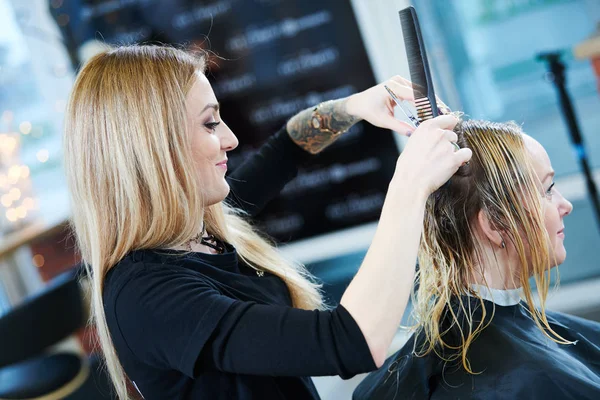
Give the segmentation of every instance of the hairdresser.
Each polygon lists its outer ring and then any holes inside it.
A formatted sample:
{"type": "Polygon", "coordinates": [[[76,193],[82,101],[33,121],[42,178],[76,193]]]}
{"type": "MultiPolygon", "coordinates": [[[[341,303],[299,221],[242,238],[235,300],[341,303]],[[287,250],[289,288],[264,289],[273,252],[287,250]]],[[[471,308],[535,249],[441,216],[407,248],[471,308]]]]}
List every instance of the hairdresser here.
{"type": "MultiPolygon", "coordinates": [[[[252,217],[296,175],[298,165],[327,147],[358,121],[365,120],[374,125],[404,133],[413,129],[393,118],[393,102],[381,84],[347,98],[326,102],[296,114],[253,155],[226,178],[227,153],[237,147],[238,139],[221,118],[218,101],[205,75],[204,58],[172,48],[155,46],[129,46],[109,50],[94,57],[79,71],[70,100],[65,126],[65,162],[73,208],[73,225],[79,249],[93,279],[93,311],[106,363],[119,399],[129,399],[128,388],[136,387],[146,399],[315,399],[319,396],[309,376],[339,375],[345,378],[380,367],[403,314],[412,285],[426,199],[471,157],[470,149],[454,150],[456,117],[445,115],[421,124],[411,135],[391,179],[376,233],[359,270],[335,309],[325,309],[318,286],[304,268],[286,259],[252,227],[252,217]]],[[[413,99],[409,82],[397,76],[384,83],[402,99],[413,99]]]]}

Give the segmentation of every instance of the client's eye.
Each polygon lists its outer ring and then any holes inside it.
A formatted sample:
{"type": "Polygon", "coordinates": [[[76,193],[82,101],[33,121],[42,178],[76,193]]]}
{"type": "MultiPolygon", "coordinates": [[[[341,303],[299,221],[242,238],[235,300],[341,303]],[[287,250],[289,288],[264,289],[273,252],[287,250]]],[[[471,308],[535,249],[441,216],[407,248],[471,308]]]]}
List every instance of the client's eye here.
{"type": "Polygon", "coordinates": [[[552,198],[552,189],[554,188],[555,184],[553,181],[552,183],[549,187],[545,193],[545,196],[549,198],[552,198]]]}

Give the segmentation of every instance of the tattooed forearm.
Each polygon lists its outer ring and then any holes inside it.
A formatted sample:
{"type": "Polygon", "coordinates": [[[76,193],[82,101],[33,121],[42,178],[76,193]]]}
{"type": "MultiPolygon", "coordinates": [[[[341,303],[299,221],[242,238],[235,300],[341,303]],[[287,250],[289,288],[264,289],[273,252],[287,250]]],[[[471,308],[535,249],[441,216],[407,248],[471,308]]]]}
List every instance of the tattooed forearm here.
{"type": "Polygon", "coordinates": [[[347,130],[361,119],[349,114],[346,109],[347,98],[322,103],[318,109],[318,113],[322,118],[317,122],[313,121],[313,114],[314,106],[302,111],[290,119],[287,124],[287,130],[292,140],[305,150],[313,154],[318,153],[335,141],[340,135],[335,133],[341,133],[347,130]]]}

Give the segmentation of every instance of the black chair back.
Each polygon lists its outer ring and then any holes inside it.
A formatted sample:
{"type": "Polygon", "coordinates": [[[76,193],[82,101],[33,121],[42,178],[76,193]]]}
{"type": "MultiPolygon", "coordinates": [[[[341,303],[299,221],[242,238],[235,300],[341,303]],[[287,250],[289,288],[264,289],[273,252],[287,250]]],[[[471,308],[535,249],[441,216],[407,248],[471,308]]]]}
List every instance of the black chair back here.
{"type": "Polygon", "coordinates": [[[38,355],[48,347],[69,336],[85,324],[85,317],[82,293],[75,273],[69,271],[53,279],[41,292],[26,300],[0,317],[0,341],[2,349],[0,351],[0,368],[38,355]]]}

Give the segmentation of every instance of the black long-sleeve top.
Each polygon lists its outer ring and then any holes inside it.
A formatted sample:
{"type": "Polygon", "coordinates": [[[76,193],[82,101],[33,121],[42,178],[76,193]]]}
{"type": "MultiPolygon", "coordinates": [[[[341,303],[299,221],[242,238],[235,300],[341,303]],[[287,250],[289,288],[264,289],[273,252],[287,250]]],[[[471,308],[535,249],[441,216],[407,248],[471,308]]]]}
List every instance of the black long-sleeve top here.
{"type": "MultiPolygon", "coordinates": [[[[108,272],[103,297],[107,322],[119,359],[127,374],[146,399],[319,399],[318,394],[309,376],[338,375],[347,378],[376,368],[364,336],[350,314],[341,305],[330,311],[312,311],[293,309],[288,288],[280,278],[267,273],[260,277],[239,259],[234,248],[228,244],[224,254],[208,254],[195,252],[185,255],[182,251],[158,249],[133,251],[108,272]]],[[[292,141],[283,128],[262,146],[257,153],[233,172],[228,179],[231,189],[229,200],[253,216],[297,174],[297,166],[310,156],[292,141]]]]}

